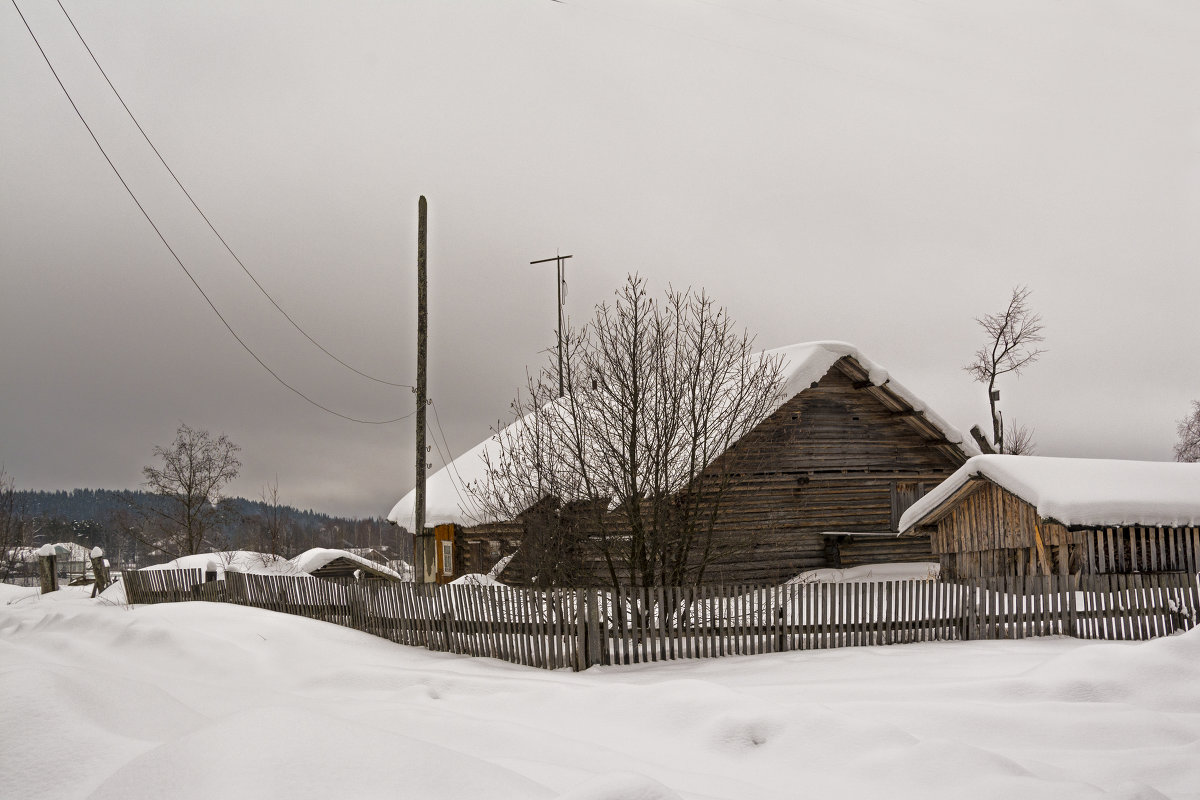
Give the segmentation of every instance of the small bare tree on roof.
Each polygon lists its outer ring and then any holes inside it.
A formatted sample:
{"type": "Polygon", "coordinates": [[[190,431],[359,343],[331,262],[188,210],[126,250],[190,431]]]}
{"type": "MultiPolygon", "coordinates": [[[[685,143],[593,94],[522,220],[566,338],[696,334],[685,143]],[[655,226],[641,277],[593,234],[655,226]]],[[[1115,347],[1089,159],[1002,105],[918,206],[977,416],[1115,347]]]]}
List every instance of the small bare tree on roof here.
{"type": "Polygon", "coordinates": [[[1177,429],[1179,440],[1174,448],[1176,461],[1181,462],[1200,462],[1200,400],[1193,401],[1193,408],[1191,413],[1180,420],[1177,429]]]}
{"type": "MultiPolygon", "coordinates": [[[[1028,307],[1027,301],[1031,291],[1026,287],[1014,287],[1006,310],[993,314],[989,314],[976,320],[988,337],[987,343],[975,352],[972,362],[963,367],[976,381],[987,384],[993,431],[993,438],[998,452],[1018,452],[1012,447],[1006,447],[1002,423],[996,407],[997,400],[996,381],[999,376],[1011,373],[1019,377],[1024,368],[1035,362],[1046,350],[1035,347],[1044,340],[1042,318],[1028,307]]],[[[1026,429],[1023,435],[1018,428],[1018,434],[1013,441],[1020,440],[1022,452],[1031,452],[1033,444],[1032,436],[1026,429]]]]}
{"type": "Polygon", "coordinates": [[[158,499],[141,510],[148,524],[130,534],[173,558],[198,553],[218,545],[214,538],[225,515],[222,492],[225,486],[237,477],[242,464],[236,455],[240,450],[224,433],[214,438],[208,431],[181,424],[171,445],[165,448],[156,446],[153,452],[161,464],[143,467],[144,484],[158,499]]]}

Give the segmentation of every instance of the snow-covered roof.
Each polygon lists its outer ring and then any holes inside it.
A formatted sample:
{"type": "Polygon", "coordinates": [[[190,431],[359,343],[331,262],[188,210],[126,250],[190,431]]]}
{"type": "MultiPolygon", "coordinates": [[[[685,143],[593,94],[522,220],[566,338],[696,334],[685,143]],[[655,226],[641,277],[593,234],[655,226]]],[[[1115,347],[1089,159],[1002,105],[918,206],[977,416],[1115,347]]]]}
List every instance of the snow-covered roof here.
{"type": "Polygon", "coordinates": [[[284,575],[297,575],[303,573],[293,563],[281,556],[250,551],[239,550],[204,553],[185,556],[160,564],[147,566],[142,569],[153,570],[199,569],[221,573],[227,570],[246,573],[284,575]]]}
{"type": "Polygon", "coordinates": [[[349,551],[340,549],[312,548],[291,559],[291,563],[301,572],[310,574],[319,570],[335,560],[342,559],[358,564],[362,569],[376,574],[385,575],[397,581],[406,580],[401,574],[387,566],[369,560],[349,551]]]}
{"type": "MultiPolygon", "coordinates": [[[[967,457],[979,454],[979,448],[971,438],[947,422],[904,386],[893,380],[887,370],[867,357],[854,345],[838,341],[818,341],[797,344],[765,351],[767,356],[782,356],[783,389],[775,406],[769,409],[767,416],[796,395],[808,389],[822,378],[838,360],[849,355],[867,372],[871,383],[876,386],[885,386],[920,414],[951,443],[957,445],[967,457]]],[[[519,433],[531,417],[530,415],[518,420],[459,456],[446,467],[428,476],[426,483],[426,525],[453,523],[467,526],[501,521],[476,509],[464,487],[486,478],[485,453],[493,463],[498,463],[504,440],[519,433]]],[[[412,528],[415,520],[415,489],[406,494],[393,508],[388,516],[389,521],[412,528]]]]}
{"type": "Polygon", "coordinates": [[[907,510],[900,519],[899,531],[903,533],[922,523],[969,480],[976,477],[987,478],[1035,507],[1039,516],[1067,525],[1094,526],[1144,525],[1149,526],[1200,526],[1200,464],[1002,455],[980,455],[970,459],[957,471],[907,510]]]}

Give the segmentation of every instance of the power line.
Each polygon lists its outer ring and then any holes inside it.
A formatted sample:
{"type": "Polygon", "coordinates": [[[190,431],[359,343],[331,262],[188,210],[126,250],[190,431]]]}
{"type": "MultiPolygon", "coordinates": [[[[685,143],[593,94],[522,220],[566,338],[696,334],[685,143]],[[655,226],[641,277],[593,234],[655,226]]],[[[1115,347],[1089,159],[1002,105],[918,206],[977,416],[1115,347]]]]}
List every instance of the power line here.
{"type": "Polygon", "coordinates": [[[375,377],[352,366],[328,350],[304,330],[280,305],[245,265],[194,199],[152,141],[111,80],[60,0],[55,0],[99,71],[145,140],[174,181],[225,249],[259,290],[285,319],[312,344],[326,355],[352,372],[377,383],[400,388],[414,388],[410,385],[398,383],[375,377]]]}
{"type": "Polygon", "coordinates": [[[451,468],[452,461],[450,461],[435,437],[431,437],[433,446],[437,451],[446,471],[452,487],[458,496],[465,512],[467,507],[466,501],[459,489],[457,484],[454,479],[455,472],[451,468]]]}
{"type": "Polygon", "coordinates": [[[140,211],[179,266],[228,331],[249,355],[283,386],[312,405],[335,416],[355,423],[378,425],[395,423],[408,418],[415,412],[394,419],[384,420],[366,420],[346,415],[329,408],[314,400],[284,380],[253,351],[228,322],[169,243],[111,159],[68,91],[16,1],[11,0],[23,23],[64,94],[106,161],[140,211]]]}
{"type": "MultiPolygon", "coordinates": [[[[445,448],[446,455],[448,456],[453,453],[450,448],[440,421],[440,417],[437,410],[436,403],[430,403],[434,413],[435,422],[445,448]]],[[[455,460],[446,461],[444,456],[443,461],[448,470],[452,471],[452,486],[453,484],[453,476],[457,476],[459,484],[461,484],[464,490],[468,490],[466,482],[458,471],[455,460]]],[[[461,493],[458,495],[464,504],[464,510],[466,510],[466,502],[461,493]]],[[[455,488],[457,494],[457,485],[455,488]]]]}

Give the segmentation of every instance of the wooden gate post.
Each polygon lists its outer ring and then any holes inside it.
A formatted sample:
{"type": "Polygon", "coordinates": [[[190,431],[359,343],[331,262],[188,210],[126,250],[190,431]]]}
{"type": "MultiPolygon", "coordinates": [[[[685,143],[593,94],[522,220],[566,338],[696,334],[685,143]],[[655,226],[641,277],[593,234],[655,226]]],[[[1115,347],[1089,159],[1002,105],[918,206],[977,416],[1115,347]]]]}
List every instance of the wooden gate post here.
{"type": "Polygon", "coordinates": [[[56,551],[52,544],[44,544],[37,552],[39,563],[40,593],[48,593],[58,590],[58,586],[56,566],[56,551]]]}
{"type": "Polygon", "coordinates": [[[92,549],[90,556],[93,569],[94,581],[91,597],[95,597],[106,589],[111,582],[109,569],[110,565],[108,561],[104,556],[103,550],[97,546],[92,549]]]}

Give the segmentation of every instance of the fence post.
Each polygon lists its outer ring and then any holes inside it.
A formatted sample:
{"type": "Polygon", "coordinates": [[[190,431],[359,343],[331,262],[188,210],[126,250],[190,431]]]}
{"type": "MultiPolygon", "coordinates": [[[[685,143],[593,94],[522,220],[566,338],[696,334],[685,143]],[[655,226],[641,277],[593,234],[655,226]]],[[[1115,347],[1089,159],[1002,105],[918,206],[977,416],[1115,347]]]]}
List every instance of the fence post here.
{"type": "Polygon", "coordinates": [[[1078,599],[1078,592],[1079,576],[1067,575],[1063,581],[1066,588],[1067,614],[1068,617],[1066,634],[1074,638],[1079,638],[1077,609],[1078,599]]]}
{"type": "Polygon", "coordinates": [[[40,593],[48,593],[58,590],[58,586],[56,566],[56,551],[53,545],[45,544],[37,552],[39,563],[40,593]]]}
{"type": "Polygon", "coordinates": [[[584,671],[588,666],[588,628],[587,624],[585,602],[582,595],[582,590],[575,590],[574,595],[576,618],[575,633],[576,639],[574,671],[584,671]]]}
{"type": "Polygon", "coordinates": [[[94,579],[93,588],[91,596],[95,597],[106,589],[111,582],[109,568],[109,562],[104,556],[103,550],[98,546],[93,548],[90,554],[90,559],[92,564],[94,579]]]}
{"type": "Polygon", "coordinates": [[[606,663],[607,640],[602,638],[597,590],[593,588],[586,589],[587,597],[587,629],[588,633],[587,666],[597,665],[606,663]]]}

